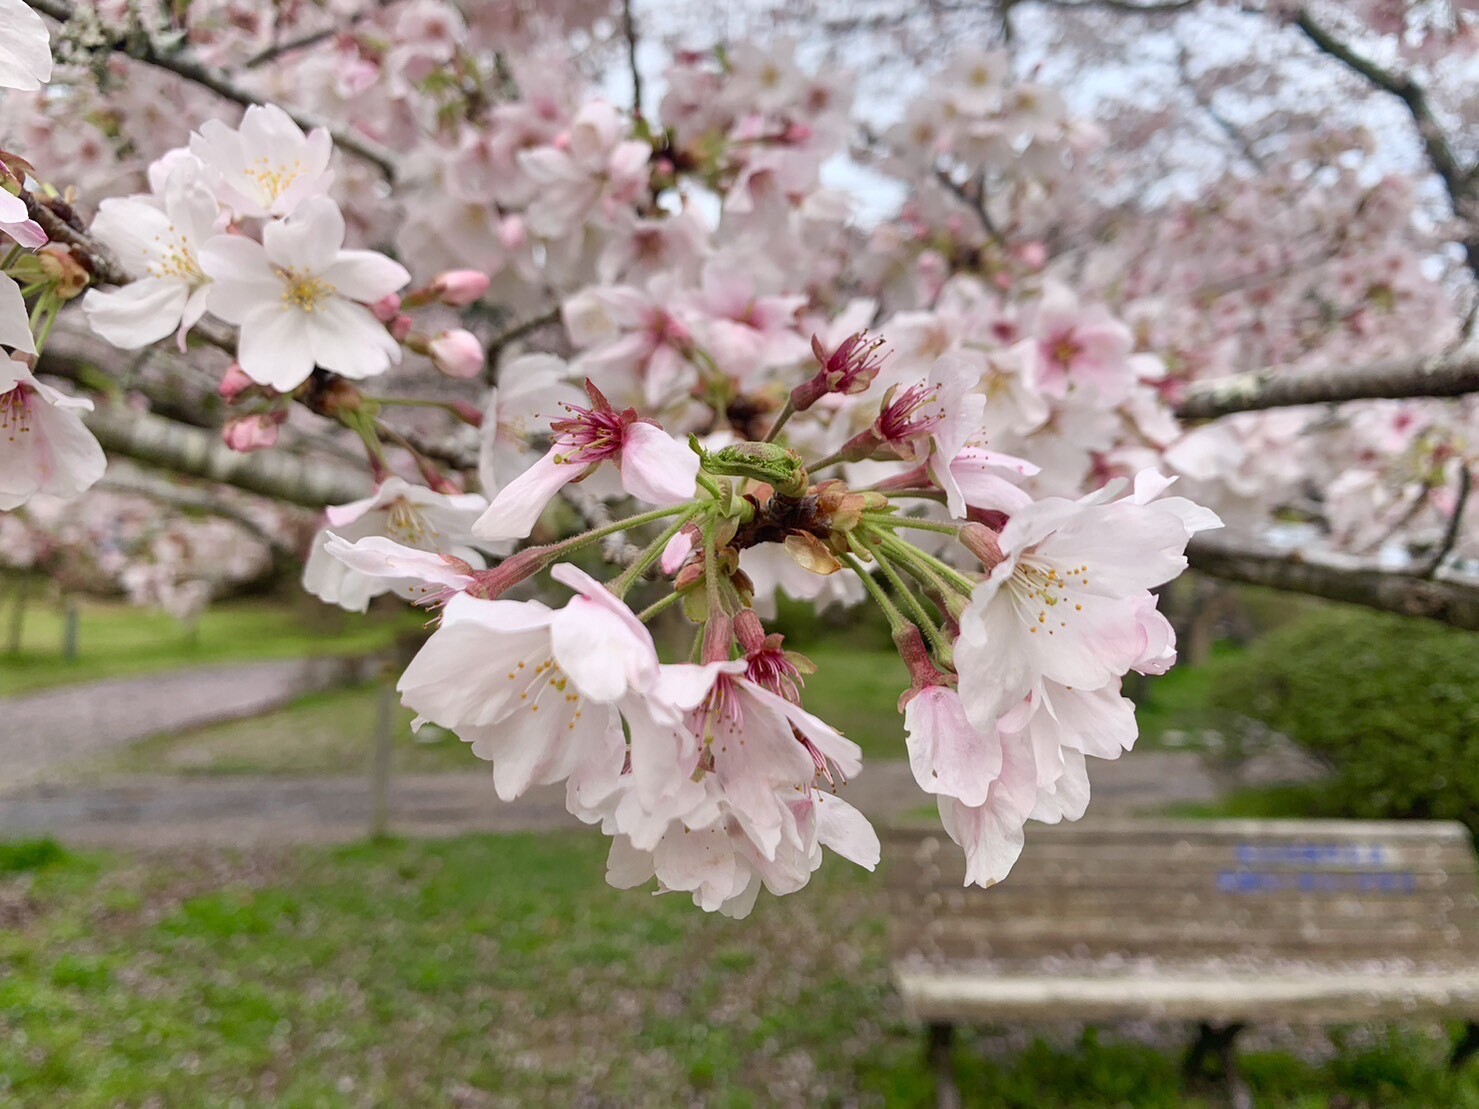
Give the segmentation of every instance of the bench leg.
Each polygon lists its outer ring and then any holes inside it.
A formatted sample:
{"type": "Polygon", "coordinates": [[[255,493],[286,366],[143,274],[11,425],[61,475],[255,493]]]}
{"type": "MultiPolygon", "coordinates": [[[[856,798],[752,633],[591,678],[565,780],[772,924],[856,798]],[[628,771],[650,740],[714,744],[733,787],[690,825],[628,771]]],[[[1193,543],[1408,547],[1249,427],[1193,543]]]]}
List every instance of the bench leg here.
{"type": "Polygon", "coordinates": [[[940,1109],[960,1109],[961,1103],[960,1091],[955,1076],[951,1051],[954,1026],[949,1023],[931,1022],[928,1026],[928,1062],[936,1081],[937,1103],[940,1109]]]}
{"type": "Polygon", "coordinates": [[[1465,1025],[1462,1035],[1454,1047],[1450,1056],[1449,1063],[1451,1069],[1456,1070],[1462,1067],[1479,1049],[1479,1022],[1468,1021],[1465,1025]]]}
{"type": "Polygon", "coordinates": [[[1240,1108],[1251,1104],[1251,1096],[1239,1073],[1235,1045],[1236,1036],[1245,1028],[1244,1022],[1233,1022],[1219,1027],[1207,1022],[1200,1022],[1197,1038],[1189,1049],[1183,1064],[1183,1076],[1187,1086],[1196,1086],[1210,1081],[1221,1087],[1231,1104],[1240,1108]],[[1216,1066],[1209,1069],[1208,1062],[1216,1059],[1216,1066]]]}

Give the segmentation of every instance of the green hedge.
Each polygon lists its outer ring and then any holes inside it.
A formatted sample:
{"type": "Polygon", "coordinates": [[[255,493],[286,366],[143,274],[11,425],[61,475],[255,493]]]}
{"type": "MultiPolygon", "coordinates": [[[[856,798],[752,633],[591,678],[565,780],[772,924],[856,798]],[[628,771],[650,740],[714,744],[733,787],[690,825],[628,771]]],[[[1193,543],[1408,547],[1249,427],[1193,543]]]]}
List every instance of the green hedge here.
{"type": "Polygon", "coordinates": [[[1242,656],[1229,662],[1210,698],[1214,708],[1279,732],[1330,765],[1335,776],[1319,793],[1321,815],[1460,819],[1479,833],[1479,637],[1430,622],[1341,607],[1306,618],[1259,641],[1242,656]]]}

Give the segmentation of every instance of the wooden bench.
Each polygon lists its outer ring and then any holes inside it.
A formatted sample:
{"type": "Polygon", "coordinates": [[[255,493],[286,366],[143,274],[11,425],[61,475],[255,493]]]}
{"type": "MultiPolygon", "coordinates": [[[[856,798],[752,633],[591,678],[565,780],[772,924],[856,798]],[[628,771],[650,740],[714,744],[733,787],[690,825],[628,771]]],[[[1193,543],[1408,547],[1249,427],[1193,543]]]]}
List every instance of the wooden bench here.
{"type": "MultiPolygon", "coordinates": [[[[1234,1067],[1233,1038],[1249,1023],[1333,1024],[1384,1019],[1479,1018],[1479,901],[1473,845],[1464,826],[1445,822],[1093,820],[1078,824],[1029,827],[1025,852],[1007,880],[991,889],[964,888],[962,853],[937,826],[891,828],[886,845],[894,977],[909,1016],[927,1026],[941,1105],[960,1104],[949,1050],[954,1025],[1061,1021],[1107,1022],[1134,1019],[1195,1022],[1200,1032],[1184,1063],[1188,1081],[1220,1077],[1236,1101],[1247,1101],[1234,1067]]],[[[1469,1024],[1452,1057],[1456,1066],[1479,1048],[1479,1025],[1469,1024]]]]}

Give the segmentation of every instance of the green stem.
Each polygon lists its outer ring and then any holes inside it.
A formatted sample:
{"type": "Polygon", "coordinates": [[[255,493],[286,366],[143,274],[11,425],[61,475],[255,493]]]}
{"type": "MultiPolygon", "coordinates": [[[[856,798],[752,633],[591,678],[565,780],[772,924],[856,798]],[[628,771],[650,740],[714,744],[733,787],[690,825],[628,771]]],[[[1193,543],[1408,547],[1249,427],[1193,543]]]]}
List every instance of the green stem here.
{"type": "Polygon", "coordinates": [[[867,512],[865,518],[869,524],[878,527],[902,528],[958,536],[962,525],[942,524],[910,517],[903,517],[892,515],[875,515],[867,512]]]}
{"type": "Polygon", "coordinates": [[[695,504],[690,506],[657,537],[643,549],[632,563],[607,585],[608,589],[619,598],[623,598],[632,585],[643,576],[646,572],[661,556],[668,544],[701,510],[702,506],[695,504]]]}
{"type": "Polygon", "coordinates": [[[712,477],[700,470],[696,477],[697,484],[708,492],[718,503],[726,500],[723,490],[712,477]]]}
{"type": "Polygon", "coordinates": [[[891,584],[895,593],[904,603],[910,614],[929,640],[938,660],[943,666],[950,667],[953,660],[953,652],[937,624],[882,551],[855,534],[849,534],[849,541],[856,547],[870,554],[891,584]]]}
{"type": "Polygon", "coordinates": [[[962,593],[968,598],[973,594],[976,583],[943,561],[889,532],[870,526],[868,530],[872,538],[876,539],[885,551],[902,561],[906,567],[917,565],[932,572],[937,577],[943,579],[941,583],[951,590],[962,593]]]}
{"type": "Polygon", "coordinates": [[[807,464],[807,468],[808,472],[813,473],[826,467],[840,463],[846,460],[843,456],[845,452],[838,451],[816,462],[807,464]]]}
{"type": "Polygon", "coordinates": [[[727,643],[721,645],[710,641],[711,636],[719,626],[717,618],[722,615],[722,608],[718,575],[718,564],[716,539],[717,519],[713,517],[706,522],[703,533],[704,541],[704,577],[707,608],[701,662],[714,661],[720,654],[727,660],[731,644],[727,643]]]}
{"type": "Polygon", "coordinates": [[[855,572],[874,601],[882,608],[889,623],[891,632],[896,634],[912,626],[911,622],[907,620],[857,557],[844,552],[840,557],[841,561],[855,572]]]}
{"type": "Polygon", "coordinates": [[[763,439],[764,442],[773,442],[788,421],[795,412],[794,402],[792,397],[788,395],[783,407],[763,439]]]}
{"type": "Polygon", "coordinates": [[[549,550],[553,553],[561,554],[581,548],[610,535],[624,531],[692,509],[691,502],[655,510],[629,517],[550,545],[549,550]]]}
{"type": "Polygon", "coordinates": [[[660,613],[678,602],[682,599],[683,594],[674,590],[638,613],[636,618],[644,624],[660,613]]]}

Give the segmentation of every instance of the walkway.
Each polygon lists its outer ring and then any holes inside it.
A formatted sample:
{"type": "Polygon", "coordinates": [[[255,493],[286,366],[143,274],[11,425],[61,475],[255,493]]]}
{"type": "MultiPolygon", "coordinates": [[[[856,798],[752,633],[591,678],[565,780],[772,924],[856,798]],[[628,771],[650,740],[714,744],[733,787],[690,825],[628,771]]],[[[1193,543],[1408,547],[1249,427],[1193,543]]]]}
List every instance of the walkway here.
{"type": "Polygon", "coordinates": [[[216,722],[254,716],[277,708],[305,694],[348,684],[368,673],[374,662],[364,658],[320,657],[221,667],[193,668],[137,677],[62,687],[0,701],[0,809],[8,808],[5,793],[43,781],[65,764],[81,762],[125,744],[159,734],[216,722]]]}
{"type": "MultiPolygon", "coordinates": [[[[89,787],[34,788],[0,799],[0,839],[48,834],[78,845],[166,849],[185,845],[231,847],[346,842],[365,836],[372,802],[369,781],[362,777],[127,777],[89,787]]],[[[392,831],[408,836],[441,836],[472,832],[540,831],[580,825],[565,811],[563,789],[542,788],[511,804],[497,800],[487,770],[395,777],[391,789],[392,831]]],[[[1207,801],[1219,794],[1218,786],[1195,753],[1146,752],[1092,766],[1094,798],[1089,816],[1128,813],[1169,804],[1207,801]]],[[[843,794],[876,821],[896,818],[928,807],[929,799],[919,792],[905,762],[873,763],[843,794]]]]}

